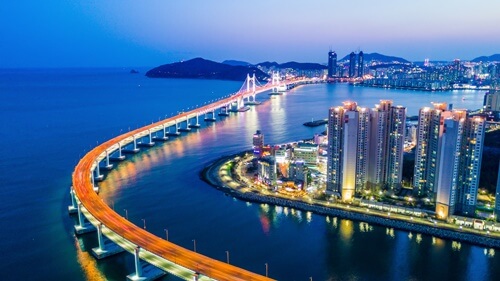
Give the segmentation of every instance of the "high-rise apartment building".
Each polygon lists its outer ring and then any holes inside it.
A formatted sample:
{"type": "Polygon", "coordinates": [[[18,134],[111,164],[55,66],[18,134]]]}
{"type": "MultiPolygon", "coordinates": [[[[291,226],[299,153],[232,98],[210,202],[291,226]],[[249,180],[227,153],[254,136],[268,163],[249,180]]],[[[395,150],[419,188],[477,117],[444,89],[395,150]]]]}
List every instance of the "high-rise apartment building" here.
{"type": "Polygon", "coordinates": [[[486,111],[500,111],[500,90],[491,90],[485,94],[484,99],[484,103],[483,103],[485,112],[486,111]]]}
{"type": "Polygon", "coordinates": [[[351,52],[349,56],[349,78],[353,78],[356,77],[356,54],[353,52],[351,52]]]}
{"type": "Polygon", "coordinates": [[[393,106],[391,100],[383,100],[371,111],[371,129],[370,136],[368,182],[369,186],[378,189],[386,189],[394,191],[400,188],[402,176],[402,160],[404,148],[404,144],[406,120],[406,108],[401,106],[393,106]]]}
{"type": "Polygon", "coordinates": [[[444,118],[449,116],[450,112],[446,111],[448,106],[444,103],[434,103],[434,108],[426,107],[420,109],[417,131],[417,143],[415,157],[415,164],[413,182],[414,194],[417,196],[425,196],[431,199],[435,198],[436,188],[436,171],[439,159],[439,142],[443,133],[443,128],[442,123],[444,118]]]}
{"type": "Polygon", "coordinates": [[[459,174],[458,179],[459,185],[457,195],[457,201],[456,212],[466,215],[474,215],[476,207],[482,156],[482,152],[484,144],[485,127],[486,123],[484,119],[480,117],[471,117],[466,119],[463,134],[461,141],[461,150],[459,166],[459,174]]]}
{"type": "Polygon", "coordinates": [[[355,102],[344,102],[343,106],[333,107],[329,109],[328,136],[327,186],[327,193],[331,195],[335,195],[345,200],[350,200],[356,192],[360,192],[364,188],[366,183],[365,178],[367,167],[368,143],[369,125],[369,110],[365,108],[359,108],[355,102]]]}
{"type": "Polygon", "coordinates": [[[357,77],[363,77],[364,73],[364,55],[362,51],[360,51],[358,55],[358,72],[357,77]]]}
{"type": "Polygon", "coordinates": [[[438,174],[436,185],[436,213],[438,218],[445,219],[455,213],[455,208],[457,199],[458,177],[460,165],[459,164],[461,145],[465,120],[463,111],[454,111],[454,114],[448,115],[446,119],[443,120],[443,130],[440,137],[439,152],[439,164],[436,170],[438,174]]]}
{"type": "Polygon", "coordinates": [[[468,117],[466,110],[447,110],[445,103],[435,103],[433,109],[427,107],[420,109],[414,173],[414,193],[418,196],[425,196],[436,202],[436,211],[438,218],[445,219],[451,215],[457,213],[468,215],[474,215],[477,198],[484,134],[485,120],[479,117],[468,117]]]}
{"type": "Polygon", "coordinates": [[[333,51],[329,51],[328,56],[328,78],[333,78],[337,76],[337,54],[333,51]]]}

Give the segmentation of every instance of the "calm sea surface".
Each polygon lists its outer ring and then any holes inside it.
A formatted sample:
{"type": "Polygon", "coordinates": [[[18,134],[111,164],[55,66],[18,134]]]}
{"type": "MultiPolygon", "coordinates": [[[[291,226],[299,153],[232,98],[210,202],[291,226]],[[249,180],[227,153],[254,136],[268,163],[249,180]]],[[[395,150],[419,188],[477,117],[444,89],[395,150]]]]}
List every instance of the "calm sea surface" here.
{"type": "MultiPolygon", "coordinates": [[[[100,196],[124,216],[126,208],[130,220],[141,226],[146,219],[147,230],[163,238],[167,227],[170,240],[192,250],[195,239],[198,252],[224,261],[229,250],[231,263],[261,274],[265,274],[265,263],[269,264],[269,276],[281,280],[366,280],[500,280],[500,252],[490,249],[342,219],[315,215],[293,209],[245,203],[234,199],[212,188],[198,178],[199,171],[216,158],[251,148],[251,136],[258,128],[264,133],[266,143],[281,143],[310,137],[325,128],[308,128],[300,124],[313,119],[325,118],[329,107],[347,100],[357,101],[359,105],[371,107],[381,99],[392,99],[396,105],[407,106],[409,115],[416,115],[420,107],[429,105],[433,101],[453,103],[455,108],[475,109],[481,107],[484,92],[474,91],[433,93],[321,84],[296,88],[285,95],[270,99],[268,95],[257,97],[264,103],[244,113],[234,114],[213,124],[206,124],[199,130],[133,156],[110,172],[102,183],[100,196]]],[[[243,82],[177,79],[149,79],[140,74],[128,74],[129,69],[64,69],[0,70],[0,271],[2,280],[124,280],[126,275],[133,272],[133,255],[123,254],[97,262],[87,252],[98,244],[94,233],[75,238],[72,227],[76,221],[67,214],[72,171],[79,158],[97,144],[119,134],[238,90],[243,82]]],[[[170,275],[163,280],[178,280],[170,275]]]]}

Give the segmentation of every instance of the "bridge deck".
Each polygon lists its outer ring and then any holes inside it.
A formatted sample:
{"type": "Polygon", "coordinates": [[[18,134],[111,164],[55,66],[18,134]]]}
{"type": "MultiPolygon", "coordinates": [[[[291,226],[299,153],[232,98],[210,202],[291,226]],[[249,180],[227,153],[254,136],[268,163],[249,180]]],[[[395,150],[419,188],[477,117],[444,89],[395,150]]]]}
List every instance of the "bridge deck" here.
{"type": "MultiPolygon", "coordinates": [[[[116,137],[96,147],[84,156],[77,165],[73,174],[73,189],[78,199],[89,214],[97,221],[101,223],[112,232],[133,244],[165,260],[172,261],[176,264],[217,280],[272,280],[272,279],[214,259],[186,249],[156,236],[137,226],[116,213],[95,193],[91,179],[91,175],[97,159],[102,159],[108,149],[115,147],[117,143],[133,139],[134,135],[140,135],[149,130],[160,128],[164,124],[171,124],[177,120],[185,120],[188,116],[214,108],[220,105],[226,104],[237,98],[242,98],[246,93],[238,93],[227,98],[191,111],[152,124],[129,132],[116,137]]],[[[270,90],[270,86],[259,88],[258,93],[270,90]]]]}

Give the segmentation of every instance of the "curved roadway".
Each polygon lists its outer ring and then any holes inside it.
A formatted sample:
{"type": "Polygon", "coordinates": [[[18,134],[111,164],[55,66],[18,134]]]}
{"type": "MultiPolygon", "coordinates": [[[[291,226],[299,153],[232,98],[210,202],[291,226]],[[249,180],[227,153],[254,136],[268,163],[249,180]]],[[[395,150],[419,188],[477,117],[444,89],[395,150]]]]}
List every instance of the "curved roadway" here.
{"type": "MultiPolygon", "coordinates": [[[[157,129],[160,126],[178,119],[188,118],[194,114],[212,109],[241,97],[246,96],[245,93],[237,93],[228,98],[219,101],[202,107],[129,132],[111,139],[96,147],[88,153],[80,160],[75,169],[73,175],[73,190],[83,206],[92,216],[106,227],[125,239],[141,248],[157,255],[162,258],[170,261],[175,260],[178,265],[192,270],[201,274],[217,280],[272,280],[272,279],[211,258],[176,245],[152,234],[130,222],[113,211],[95,192],[91,180],[92,171],[97,159],[103,155],[109,149],[116,144],[145,131],[157,129]]],[[[273,86],[265,86],[256,91],[259,93],[269,90],[273,86]]]]}

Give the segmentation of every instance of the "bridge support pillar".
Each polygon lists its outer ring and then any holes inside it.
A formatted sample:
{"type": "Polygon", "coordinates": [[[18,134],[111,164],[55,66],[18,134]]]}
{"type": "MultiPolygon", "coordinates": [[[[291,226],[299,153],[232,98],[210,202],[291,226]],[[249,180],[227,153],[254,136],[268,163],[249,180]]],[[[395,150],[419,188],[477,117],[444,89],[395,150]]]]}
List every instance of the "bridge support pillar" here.
{"type": "Polygon", "coordinates": [[[179,125],[178,131],[187,132],[191,131],[188,117],[186,117],[185,124],[186,123],[185,127],[182,127],[182,123],[183,123],[185,122],[181,122],[181,124],[180,124],[179,125]]]}
{"type": "Polygon", "coordinates": [[[142,276],[142,267],[140,259],[140,247],[136,247],[134,250],[134,254],[135,268],[135,275],[138,279],[139,278],[142,276]]]}
{"type": "Polygon", "coordinates": [[[93,254],[95,258],[100,259],[116,254],[120,253],[124,251],[124,249],[120,247],[116,244],[109,240],[105,240],[105,237],[103,237],[102,230],[103,224],[99,222],[97,229],[97,237],[99,246],[95,248],[92,249],[92,254],[93,254]]]}
{"type": "Polygon", "coordinates": [[[118,146],[119,146],[118,151],[118,157],[114,159],[120,161],[121,161],[125,159],[125,157],[122,153],[122,149],[123,151],[121,143],[119,141],[118,146]]]}
{"type": "Polygon", "coordinates": [[[151,130],[148,130],[148,138],[149,142],[141,142],[137,144],[140,146],[146,147],[150,147],[154,146],[155,142],[154,144],[151,130]]]}
{"type": "Polygon", "coordinates": [[[69,214],[72,214],[77,212],[78,210],[78,208],[76,200],[74,191],[72,185],[70,188],[70,192],[71,204],[72,205],[68,206],[68,210],[69,214]]]}
{"type": "Polygon", "coordinates": [[[82,208],[83,208],[81,203],[80,202],[77,206],[78,216],[78,220],[79,220],[78,224],[74,226],[75,232],[77,234],[82,234],[90,232],[95,231],[95,227],[90,223],[89,222],[85,222],[85,219],[82,212],[82,208]]]}
{"type": "Polygon", "coordinates": [[[100,181],[102,181],[104,176],[104,175],[100,173],[99,161],[97,160],[95,161],[96,167],[94,171],[95,173],[95,180],[100,181]]]}
{"type": "Polygon", "coordinates": [[[215,116],[215,111],[216,109],[211,110],[213,111],[209,111],[205,113],[205,116],[204,121],[209,122],[214,122],[216,121],[215,116]]]}
{"type": "Polygon", "coordinates": [[[99,185],[98,187],[95,183],[95,180],[93,175],[91,172],[90,179],[91,177],[91,181],[93,188],[93,189],[97,194],[99,191],[99,185]]]}
{"type": "Polygon", "coordinates": [[[134,251],[135,273],[133,273],[127,276],[127,279],[131,281],[146,281],[158,279],[166,274],[164,271],[150,264],[146,263],[142,264],[139,256],[140,252],[140,247],[135,247],[134,251]]]}
{"type": "Polygon", "coordinates": [[[195,119],[195,124],[188,124],[188,127],[191,128],[197,128],[201,127],[199,123],[199,115],[197,112],[195,119]]]}
{"type": "Polygon", "coordinates": [[[132,152],[135,153],[137,153],[139,150],[137,146],[137,139],[135,135],[133,137],[133,148],[132,152]]]}
{"type": "Polygon", "coordinates": [[[165,124],[162,124],[162,134],[163,134],[162,136],[158,136],[158,132],[161,132],[159,131],[156,132],[156,136],[152,138],[156,141],[167,141],[168,139],[167,135],[166,128],[165,124]]]}
{"type": "Polygon", "coordinates": [[[106,150],[106,165],[104,167],[105,169],[110,170],[111,170],[113,166],[110,162],[110,158],[108,150],[106,150]]]}
{"type": "Polygon", "coordinates": [[[175,130],[172,134],[172,132],[170,132],[170,127],[173,127],[171,126],[169,127],[169,131],[167,135],[170,136],[179,136],[180,134],[179,130],[179,126],[177,120],[175,120],[175,125],[174,123],[175,130]]]}

